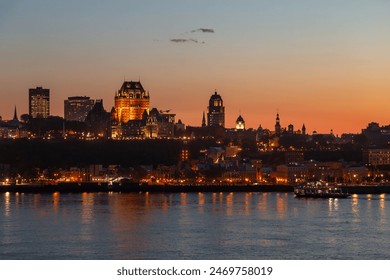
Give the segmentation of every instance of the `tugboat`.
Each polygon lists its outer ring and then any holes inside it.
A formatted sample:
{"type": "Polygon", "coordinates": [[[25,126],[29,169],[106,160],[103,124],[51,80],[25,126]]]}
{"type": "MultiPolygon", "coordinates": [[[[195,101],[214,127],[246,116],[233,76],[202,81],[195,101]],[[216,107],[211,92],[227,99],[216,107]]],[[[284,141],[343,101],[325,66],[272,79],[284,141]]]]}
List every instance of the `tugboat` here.
{"type": "Polygon", "coordinates": [[[307,184],[302,186],[298,186],[294,188],[294,191],[295,197],[300,198],[347,198],[351,195],[347,193],[344,193],[340,187],[334,186],[324,185],[321,183],[318,183],[314,184],[307,184]]]}

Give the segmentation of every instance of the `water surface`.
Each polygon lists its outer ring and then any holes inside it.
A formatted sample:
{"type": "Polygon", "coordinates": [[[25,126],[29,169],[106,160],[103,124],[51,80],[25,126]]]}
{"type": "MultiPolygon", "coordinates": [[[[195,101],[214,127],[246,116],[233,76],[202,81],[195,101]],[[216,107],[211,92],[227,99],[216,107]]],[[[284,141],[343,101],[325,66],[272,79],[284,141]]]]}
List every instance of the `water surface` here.
{"type": "Polygon", "coordinates": [[[163,194],[134,193],[32,194],[19,194],[5,193],[0,195],[0,259],[193,259],[390,259],[389,225],[390,207],[388,195],[356,195],[349,199],[297,199],[290,193],[185,193],[163,194]]]}

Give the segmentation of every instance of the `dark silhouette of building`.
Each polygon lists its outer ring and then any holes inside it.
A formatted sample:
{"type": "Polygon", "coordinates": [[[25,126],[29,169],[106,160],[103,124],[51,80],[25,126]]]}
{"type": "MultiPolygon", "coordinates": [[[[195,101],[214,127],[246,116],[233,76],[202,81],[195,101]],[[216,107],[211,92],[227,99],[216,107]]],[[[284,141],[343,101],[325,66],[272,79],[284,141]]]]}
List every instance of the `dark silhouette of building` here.
{"type": "Polygon", "coordinates": [[[288,132],[287,130],[288,135],[293,135],[294,133],[294,127],[291,123],[289,126],[288,124],[288,132]]]}
{"type": "Polygon", "coordinates": [[[275,127],[275,135],[279,137],[281,134],[281,128],[279,115],[277,112],[275,127]]]}
{"type": "Polygon", "coordinates": [[[22,127],[17,115],[17,111],[15,106],[13,119],[8,121],[2,121],[0,118],[0,138],[16,138],[25,137],[26,133],[25,129],[22,127]]]}
{"type": "Polygon", "coordinates": [[[205,112],[203,111],[202,123],[202,127],[206,127],[206,123],[205,112]]]}
{"type": "Polygon", "coordinates": [[[223,105],[223,101],[220,95],[216,92],[210,97],[207,116],[208,124],[209,127],[218,126],[225,127],[225,108],[223,105]]]}
{"type": "Polygon", "coordinates": [[[45,89],[41,87],[38,87],[34,89],[29,89],[29,114],[34,118],[47,118],[50,114],[50,91],[49,89],[45,89]]]}
{"type": "Polygon", "coordinates": [[[390,127],[389,125],[385,126],[381,126],[376,122],[372,122],[368,124],[367,128],[363,129],[362,130],[362,135],[367,139],[368,145],[372,148],[376,147],[377,148],[386,148],[388,147],[388,143],[390,143],[390,127]]]}
{"type": "Polygon", "coordinates": [[[96,100],[94,105],[92,109],[88,114],[85,120],[88,132],[91,135],[88,137],[95,138],[107,138],[111,135],[110,130],[111,129],[110,124],[110,113],[106,112],[103,106],[103,100],[96,100]]]}
{"type": "Polygon", "coordinates": [[[94,105],[95,101],[85,96],[76,96],[74,97],[68,97],[68,100],[64,100],[64,117],[66,121],[75,121],[84,122],[88,114],[92,109],[94,105]]]}

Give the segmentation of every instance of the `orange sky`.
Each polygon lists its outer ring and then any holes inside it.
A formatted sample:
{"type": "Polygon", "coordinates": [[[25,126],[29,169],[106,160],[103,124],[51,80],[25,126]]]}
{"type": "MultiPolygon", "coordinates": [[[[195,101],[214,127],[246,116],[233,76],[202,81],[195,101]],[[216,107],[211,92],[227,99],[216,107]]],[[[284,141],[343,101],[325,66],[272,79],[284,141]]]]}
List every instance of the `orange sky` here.
{"type": "Polygon", "coordinates": [[[171,109],[187,125],[200,125],[203,111],[207,110],[208,99],[215,89],[222,95],[226,109],[226,127],[232,127],[240,112],[249,127],[257,128],[260,123],[263,128],[273,129],[276,112],[280,113],[282,127],[291,124],[300,129],[304,122],[310,134],[313,130],[327,134],[332,128],[337,135],[346,132],[358,132],[370,122],[375,121],[383,125],[389,124],[390,84],[390,34],[387,29],[390,24],[390,3],[383,1],[348,0],[344,1],[255,1],[245,0],[239,3],[222,1],[196,1],[184,3],[180,1],[102,1],[96,6],[93,1],[67,1],[61,3],[39,0],[34,2],[2,4],[0,14],[0,85],[0,114],[5,119],[11,118],[16,104],[19,114],[28,112],[28,88],[42,86],[51,90],[51,114],[63,116],[63,100],[70,96],[81,95],[104,99],[105,109],[110,110],[114,100],[114,94],[124,80],[141,80],[145,89],[150,90],[152,106],[161,109],[171,109]]]}

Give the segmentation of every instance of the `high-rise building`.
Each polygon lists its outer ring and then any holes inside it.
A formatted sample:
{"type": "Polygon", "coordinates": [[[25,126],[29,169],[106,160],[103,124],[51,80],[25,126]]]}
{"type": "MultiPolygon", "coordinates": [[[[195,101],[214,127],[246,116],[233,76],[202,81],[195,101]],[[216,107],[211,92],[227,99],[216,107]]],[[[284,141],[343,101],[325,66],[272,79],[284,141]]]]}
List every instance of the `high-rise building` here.
{"type": "Polygon", "coordinates": [[[208,125],[209,127],[214,126],[218,126],[225,127],[225,108],[223,105],[223,101],[220,95],[216,92],[210,97],[207,116],[208,125]]]}
{"type": "Polygon", "coordinates": [[[45,89],[41,87],[38,87],[34,89],[29,89],[29,113],[31,117],[36,118],[47,118],[50,114],[50,91],[49,89],[45,89]]]}
{"type": "Polygon", "coordinates": [[[131,120],[142,120],[143,114],[145,111],[149,114],[149,108],[150,98],[149,93],[145,91],[141,83],[139,82],[125,81],[120,89],[116,92],[115,97],[115,118],[118,123],[126,123],[131,120]]]}
{"type": "Polygon", "coordinates": [[[68,97],[68,100],[64,100],[64,116],[65,120],[70,121],[75,121],[84,122],[88,114],[92,109],[95,103],[95,101],[89,97],[83,96],[76,96],[74,97],[68,97]]]}

